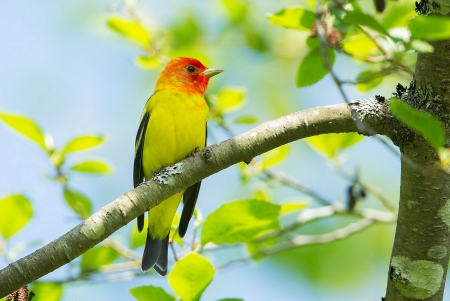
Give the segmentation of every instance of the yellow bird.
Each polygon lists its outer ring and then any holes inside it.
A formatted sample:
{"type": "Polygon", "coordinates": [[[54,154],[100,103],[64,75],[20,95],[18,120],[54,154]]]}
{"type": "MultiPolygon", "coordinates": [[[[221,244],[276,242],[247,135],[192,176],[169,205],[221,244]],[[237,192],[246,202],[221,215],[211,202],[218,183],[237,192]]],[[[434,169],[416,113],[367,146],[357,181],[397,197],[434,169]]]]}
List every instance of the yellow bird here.
{"type": "MultiPolygon", "coordinates": [[[[204,147],[206,143],[207,131],[206,126],[209,110],[203,96],[207,88],[210,77],[223,72],[223,70],[205,67],[201,62],[192,58],[180,57],[170,61],[158,76],[154,92],[145,105],[136,137],[135,148],[134,171],[133,175],[135,187],[144,181],[152,178],[153,172],[164,166],[176,163],[186,158],[189,154],[204,147]]],[[[171,224],[179,204],[182,198],[184,205],[178,229],[181,238],[185,234],[196,203],[201,183],[199,182],[183,191],[174,195],[149,211],[147,237],[141,267],[144,272],[153,268],[162,276],[167,275],[168,255],[168,243],[171,224]]],[[[140,233],[144,226],[145,214],[137,218],[138,229],[140,233]]]]}

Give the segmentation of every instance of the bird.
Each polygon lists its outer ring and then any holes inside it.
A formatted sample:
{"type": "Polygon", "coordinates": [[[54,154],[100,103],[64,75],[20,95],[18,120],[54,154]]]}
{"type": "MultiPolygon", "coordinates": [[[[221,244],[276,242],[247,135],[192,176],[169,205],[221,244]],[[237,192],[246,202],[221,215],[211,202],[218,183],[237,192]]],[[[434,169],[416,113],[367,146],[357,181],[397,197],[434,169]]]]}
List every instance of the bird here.
{"type": "MultiPolygon", "coordinates": [[[[207,68],[197,59],[185,57],[178,57],[168,62],[164,69],[158,75],[154,92],[145,105],[140,120],[135,142],[135,152],[133,174],[134,188],[153,177],[154,172],[166,166],[174,164],[186,158],[191,154],[206,146],[207,134],[207,119],[209,115],[209,108],[204,97],[210,78],[222,72],[222,69],[212,68],[207,68]]],[[[167,275],[169,234],[174,216],[181,200],[183,200],[183,208],[178,229],[180,237],[184,236],[195,207],[201,185],[201,181],[170,197],[148,211],[148,229],[141,267],[142,271],[145,272],[153,268],[159,275],[163,276],[167,275]]],[[[137,217],[137,225],[139,233],[144,229],[145,213],[137,217]]]]}

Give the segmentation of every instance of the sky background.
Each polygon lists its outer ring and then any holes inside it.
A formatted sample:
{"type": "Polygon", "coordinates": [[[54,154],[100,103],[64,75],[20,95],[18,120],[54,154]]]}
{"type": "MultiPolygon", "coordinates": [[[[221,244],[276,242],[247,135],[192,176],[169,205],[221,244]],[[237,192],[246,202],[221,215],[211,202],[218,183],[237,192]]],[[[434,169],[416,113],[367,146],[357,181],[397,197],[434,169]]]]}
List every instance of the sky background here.
{"type": "MultiPolygon", "coordinates": [[[[122,2],[103,0],[41,1],[18,0],[0,2],[0,111],[23,114],[35,120],[45,132],[51,134],[58,147],[77,135],[94,133],[104,135],[107,141],[99,148],[75,154],[67,160],[73,163],[90,158],[106,160],[113,168],[113,173],[106,176],[73,175],[70,186],[82,191],[94,201],[94,212],[132,188],[132,168],[135,136],[142,108],[153,90],[158,70],[144,70],[134,65],[134,58],[143,53],[139,48],[111,31],[106,25],[107,17],[120,10],[122,2]]],[[[252,17],[257,27],[276,44],[273,48],[281,54],[277,57],[252,50],[243,43],[238,31],[222,34],[227,25],[227,17],[221,1],[192,1],[168,0],[163,2],[146,0],[138,3],[137,12],[151,31],[156,31],[175,25],[190,11],[204,30],[203,51],[208,54],[210,67],[225,68],[224,73],[212,79],[208,93],[216,93],[221,86],[245,86],[247,102],[242,109],[227,116],[231,119],[244,112],[257,115],[260,123],[298,110],[343,102],[329,76],[316,85],[301,89],[295,88],[295,73],[304,49],[304,35],[268,24],[265,14],[289,6],[298,5],[298,1],[254,1],[252,17]]],[[[231,265],[217,272],[213,281],[204,294],[202,300],[216,300],[227,297],[235,297],[247,300],[379,300],[385,292],[389,256],[394,226],[375,226],[344,241],[327,246],[315,246],[287,252],[256,262],[248,262],[231,265]]],[[[0,197],[15,193],[23,193],[31,200],[35,214],[30,223],[8,242],[8,250],[15,249],[17,258],[0,257],[0,268],[55,239],[77,225],[79,221],[63,200],[61,187],[44,177],[53,172],[44,151],[0,123],[0,197]]],[[[375,140],[367,138],[341,155],[344,168],[351,173],[357,167],[362,179],[371,183],[392,200],[398,199],[399,158],[375,140]]],[[[334,171],[330,163],[303,141],[293,143],[289,159],[278,168],[333,201],[344,201],[347,182],[334,171]]],[[[74,283],[65,286],[62,300],[88,300],[95,294],[97,300],[133,300],[128,289],[141,285],[162,286],[170,291],[166,278],[150,274],[141,277],[111,282],[99,281],[74,283]]],[[[232,167],[204,180],[198,203],[205,216],[227,201],[251,197],[253,190],[267,188],[259,182],[241,186],[238,168],[232,167]]],[[[364,94],[351,87],[346,89],[350,99],[364,99],[378,93],[389,97],[399,79],[387,78],[377,90],[364,94]]],[[[342,79],[352,78],[363,69],[363,65],[338,55],[335,68],[342,79]]],[[[286,199],[303,197],[295,191],[275,188],[271,192],[272,201],[279,203],[286,199]]],[[[74,273],[74,266],[66,266],[44,277],[46,281],[62,279],[74,273]]],[[[211,124],[208,145],[229,138],[226,132],[211,124]]],[[[233,256],[224,251],[206,255],[220,260],[246,254],[245,247],[232,247],[233,256]]],[[[131,223],[112,235],[114,239],[124,240],[136,223],[131,223]]],[[[232,126],[233,133],[242,133],[253,126],[232,126]]],[[[366,205],[377,206],[375,200],[369,198],[366,205]]],[[[340,222],[331,220],[328,227],[340,222]]]]}

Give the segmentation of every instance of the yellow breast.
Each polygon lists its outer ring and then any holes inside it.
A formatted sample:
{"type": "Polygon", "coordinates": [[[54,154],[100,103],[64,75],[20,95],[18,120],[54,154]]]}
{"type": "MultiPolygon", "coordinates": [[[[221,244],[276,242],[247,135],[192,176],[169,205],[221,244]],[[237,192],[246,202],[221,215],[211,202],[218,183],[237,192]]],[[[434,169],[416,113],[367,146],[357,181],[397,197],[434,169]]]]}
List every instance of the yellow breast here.
{"type": "Polygon", "coordinates": [[[206,123],[209,112],[208,107],[202,95],[181,93],[173,89],[164,89],[156,92],[149,100],[145,109],[150,112],[150,117],[146,132],[143,154],[143,164],[145,179],[153,177],[152,171],[159,169],[164,165],[171,165],[184,159],[197,148],[201,149],[205,146],[206,132],[206,123]]]}

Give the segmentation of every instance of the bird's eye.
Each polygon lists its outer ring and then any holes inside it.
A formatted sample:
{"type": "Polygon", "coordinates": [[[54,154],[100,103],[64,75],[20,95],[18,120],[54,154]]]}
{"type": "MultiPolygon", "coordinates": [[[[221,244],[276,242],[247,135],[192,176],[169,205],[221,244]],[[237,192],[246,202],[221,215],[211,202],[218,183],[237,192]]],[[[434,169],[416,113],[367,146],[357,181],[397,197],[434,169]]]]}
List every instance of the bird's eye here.
{"type": "Polygon", "coordinates": [[[187,67],[186,70],[191,73],[193,73],[197,70],[196,69],[195,67],[190,65],[190,66],[187,67]]]}

